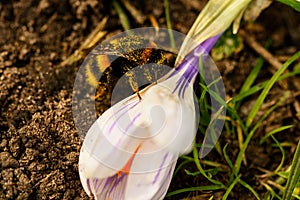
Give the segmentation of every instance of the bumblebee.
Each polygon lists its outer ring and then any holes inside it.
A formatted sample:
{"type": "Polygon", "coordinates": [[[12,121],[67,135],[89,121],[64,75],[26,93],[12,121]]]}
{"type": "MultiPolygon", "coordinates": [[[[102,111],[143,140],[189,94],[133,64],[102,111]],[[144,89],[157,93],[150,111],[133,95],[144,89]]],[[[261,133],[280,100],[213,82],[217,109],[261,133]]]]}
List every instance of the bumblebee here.
{"type": "Polygon", "coordinates": [[[118,83],[118,89],[116,97],[113,100],[112,104],[135,93],[139,95],[138,91],[150,84],[155,82],[169,71],[171,68],[161,67],[162,66],[174,66],[175,55],[168,51],[161,49],[153,42],[140,36],[132,34],[125,37],[115,38],[100,44],[91,52],[85,61],[86,77],[89,84],[96,88],[95,100],[99,102],[105,99],[112,100],[111,97],[117,83],[118,83]]]}

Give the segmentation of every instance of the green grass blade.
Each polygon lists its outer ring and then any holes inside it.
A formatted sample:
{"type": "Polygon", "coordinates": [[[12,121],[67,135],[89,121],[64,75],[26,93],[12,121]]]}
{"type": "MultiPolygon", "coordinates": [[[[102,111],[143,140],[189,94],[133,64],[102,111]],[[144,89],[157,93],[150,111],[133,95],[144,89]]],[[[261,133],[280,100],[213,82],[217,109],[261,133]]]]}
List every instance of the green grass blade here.
{"type": "Polygon", "coordinates": [[[229,106],[227,106],[227,111],[230,115],[231,113],[232,118],[236,119],[238,120],[240,124],[239,124],[241,127],[244,133],[247,135],[247,130],[248,132],[246,125],[245,125],[243,120],[242,120],[237,112],[237,110],[232,108],[229,106]]]}
{"type": "Polygon", "coordinates": [[[300,2],[296,0],[276,0],[278,1],[289,6],[293,8],[299,12],[300,12],[300,2]]]}
{"type": "Polygon", "coordinates": [[[202,173],[198,171],[196,172],[190,172],[190,171],[185,169],[185,173],[190,176],[196,176],[200,174],[202,173]]]}
{"type": "Polygon", "coordinates": [[[270,195],[272,195],[267,198],[271,200],[274,198],[281,200],[280,196],[277,194],[276,193],[273,189],[272,187],[265,183],[262,183],[262,185],[270,192],[266,194],[270,195]]]}
{"type": "Polygon", "coordinates": [[[263,58],[259,58],[257,61],[256,65],[254,67],[245,81],[241,88],[240,93],[242,93],[248,90],[249,90],[249,89],[254,82],[258,75],[263,65],[264,61],[264,59],[263,58]]]}
{"type": "Polygon", "coordinates": [[[275,134],[276,133],[283,131],[292,127],[294,126],[292,125],[289,125],[285,126],[279,127],[269,132],[261,138],[260,142],[258,143],[261,145],[264,143],[267,138],[275,134]]]}
{"type": "Polygon", "coordinates": [[[120,19],[120,21],[125,31],[126,30],[130,30],[130,23],[128,18],[125,12],[122,8],[117,0],[113,0],[112,3],[120,19]]]}
{"type": "Polygon", "coordinates": [[[292,166],[290,172],[285,188],[282,199],[285,200],[290,200],[292,197],[293,192],[296,185],[299,181],[300,175],[300,141],[299,139],[298,143],[294,157],[292,162],[292,166]]]}
{"type": "Polygon", "coordinates": [[[182,162],[181,162],[176,169],[173,175],[174,176],[176,176],[179,171],[182,167],[188,163],[193,162],[193,160],[186,160],[182,162]]]}
{"type": "Polygon", "coordinates": [[[171,47],[174,49],[176,49],[176,46],[173,33],[172,30],[171,20],[170,17],[169,4],[168,0],[164,0],[164,4],[165,10],[166,20],[168,31],[170,37],[171,47]]]}
{"type": "Polygon", "coordinates": [[[200,191],[210,191],[223,189],[224,188],[218,185],[209,185],[207,186],[201,186],[195,187],[185,188],[177,190],[167,193],[166,197],[168,197],[179,194],[187,192],[200,191]]]}
{"type": "Polygon", "coordinates": [[[234,187],[238,182],[240,180],[240,176],[237,176],[235,179],[230,185],[227,189],[224,195],[223,196],[222,200],[226,200],[230,193],[234,187]]]}
{"type": "Polygon", "coordinates": [[[249,190],[251,192],[252,192],[253,195],[259,200],[260,200],[260,198],[257,192],[248,184],[241,179],[240,178],[238,182],[243,186],[249,190]]]}
{"type": "Polygon", "coordinates": [[[228,144],[228,143],[224,146],[223,150],[223,154],[226,161],[229,166],[233,171],[234,169],[234,168],[233,164],[230,159],[226,152],[226,151],[228,144]]]}
{"type": "Polygon", "coordinates": [[[300,51],[295,54],[283,64],[281,68],[272,76],[270,80],[265,87],[262,92],[259,96],[253,107],[253,108],[250,112],[246,121],[246,126],[249,127],[250,127],[256,115],[264,101],[267,95],[273,86],[278,80],[280,76],[289,66],[292,63],[297,59],[300,57],[300,51]]]}
{"type": "Polygon", "coordinates": [[[196,147],[196,145],[194,145],[193,151],[194,161],[197,167],[197,168],[206,179],[212,183],[216,185],[219,185],[217,186],[224,189],[225,188],[226,188],[224,184],[220,182],[213,179],[206,174],[202,167],[200,163],[198,151],[196,147]]]}
{"type": "Polygon", "coordinates": [[[284,102],[287,97],[285,96],[283,96],[280,100],[265,113],[251,130],[247,136],[245,140],[241,149],[240,150],[234,165],[235,171],[236,172],[232,174],[230,178],[230,183],[233,179],[234,175],[237,176],[239,172],[241,165],[243,157],[248,146],[253,136],[256,131],[261,125],[264,120],[280,105],[284,102]]]}
{"type": "Polygon", "coordinates": [[[274,140],[276,144],[279,148],[282,154],[282,158],[280,163],[274,171],[274,173],[276,173],[280,171],[284,163],[285,159],[285,152],[282,146],[281,145],[272,134],[271,136],[273,140],[274,140]]]}
{"type": "MultiPolygon", "coordinates": [[[[270,81],[265,81],[252,87],[248,90],[244,92],[240,93],[231,99],[231,101],[236,102],[240,101],[249,96],[259,91],[264,88],[268,83],[270,81]]],[[[298,68],[297,70],[281,75],[279,79],[277,80],[279,81],[293,76],[298,75],[300,74],[300,70],[298,68]]]]}
{"type": "MultiPolygon", "coordinates": [[[[264,63],[264,60],[261,56],[257,61],[254,67],[245,81],[241,88],[239,93],[241,93],[245,92],[249,90],[251,86],[254,82],[258,75],[264,63]]],[[[268,49],[271,44],[271,40],[268,40],[265,46],[266,49],[268,49]]]]}

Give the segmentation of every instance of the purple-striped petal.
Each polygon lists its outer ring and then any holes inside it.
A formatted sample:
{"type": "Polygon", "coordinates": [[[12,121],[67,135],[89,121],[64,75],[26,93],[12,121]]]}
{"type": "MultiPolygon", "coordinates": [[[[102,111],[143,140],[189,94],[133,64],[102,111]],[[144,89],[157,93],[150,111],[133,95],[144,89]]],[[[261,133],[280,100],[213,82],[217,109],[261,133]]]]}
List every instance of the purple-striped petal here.
{"type": "MultiPolygon", "coordinates": [[[[176,164],[177,157],[172,156],[171,154],[166,153],[160,155],[160,162],[156,163],[161,166],[157,170],[141,173],[137,173],[131,174],[128,178],[128,186],[127,184],[125,199],[130,199],[135,200],[133,199],[153,200],[151,199],[159,200],[163,199],[167,191],[171,181],[173,172],[176,164]]],[[[147,164],[148,163],[154,162],[159,158],[155,158],[152,160],[148,160],[147,164]]],[[[135,161],[138,162],[138,160],[135,161]]]]}

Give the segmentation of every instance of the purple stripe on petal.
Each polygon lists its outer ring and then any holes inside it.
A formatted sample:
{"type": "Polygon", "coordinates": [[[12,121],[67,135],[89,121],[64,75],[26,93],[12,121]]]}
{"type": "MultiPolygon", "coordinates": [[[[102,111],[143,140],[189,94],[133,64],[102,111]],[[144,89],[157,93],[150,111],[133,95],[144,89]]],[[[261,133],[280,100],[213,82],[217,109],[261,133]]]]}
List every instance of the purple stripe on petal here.
{"type": "MultiPolygon", "coordinates": [[[[128,104],[126,104],[120,108],[120,109],[115,112],[114,113],[114,114],[109,117],[107,121],[110,121],[113,117],[114,119],[116,115],[125,109],[132,104],[136,102],[131,102],[128,104]]],[[[109,131],[110,133],[113,126],[111,127],[110,127],[109,131]]]]}
{"type": "Polygon", "coordinates": [[[95,192],[99,191],[99,190],[101,187],[102,182],[97,178],[94,178],[93,181],[94,186],[95,190],[95,192]]]}
{"type": "Polygon", "coordinates": [[[110,200],[117,199],[124,199],[125,191],[128,175],[127,175],[123,173],[119,177],[118,174],[102,179],[95,178],[91,179],[93,180],[87,179],[87,183],[89,191],[96,197],[98,197],[95,199],[112,199],[110,200]]]}
{"type": "MultiPolygon", "coordinates": [[[[173,89],[173,94],[178,88],[178,95],[183,98],[184,98],[184,94],[186,89],[191,82],[195,75],[197,74],[198,70],[197,68],[193,67],[188,67],[188,66],[184,68],[186,69],[182,76],[180,77],[176,84],[176,86],[174,90],[173,89]]],[[[192,60],[195,60],[195,58],[192,58],[192,60]]],[[[191,64],[189,63],[188,63],[186,64],[191,64]]]]}
{"type": "Polygon", "coordinates": [[[176,163],[175,161],[174,163],[170,163],[170,164],[166,170],[169,170],[165,172],[164,173],[164,181],[162,185],[161,185],[159,189],[153,197],[152,199],[163,199],[165,195],[167,192],[169,185],[171,181],[172,176],[176,163]]]}
{"type": "Polygon", "coordinates": [[[116,199],[124,199],[126,186],[127,180],[129,175],[122,173],[120,177],[118,177],[118,175],[113,176],[115,177],[113,184],[111,186],[110,191],[108,191],[106,196],[108,200],[109,199],[113,200],[116,199]]]}
{"type": "MultiPolygon", "coordinates": [[[[139,101],[133,101],[129,103],[127,103],[124,105],[118,110],[113,114],[117,114],[129,106],[138,102],[139,101]]],[[[112,116],[109,118],[108,119],[109,122],[114,116],[115,115],[112,116]]]]}
{"type": "MultiPolygon", "coordinates": [[[[130,110],[136,106],[140,101],[136,102],[135,103],[135,104],[127,109],[119,115],[115,121],[114,121],[109,129],[109,133],[111,133],[113,128],[114,128],[118,121],[120,119],[130,110]]],[[[111,118],[116,116],[117,113],[123,110],[123,108],[121,108],[121,109],[112,115],[109,119],[111,119],[111,118]]],[[[123,107],[125,108],[129,107],[127,106],[132,104],[130,104],[126,105],[123,107]]]]}
{"type": "MultiPolygon", "coordinates": [[[[125,133],[127,133],[127,132],[129,129],[134,123],[141,115],[143,113],[138,113],[130,122],[125,129],[125,133]]],[[[129,134],[122,134],[122,136],[121,136],[116,144],[116,146],[119,146],[124,136],[124,135],[128,135],[129,134]]]]}
{"type": "Polygon", "coordinates": [[[221,35],[221,34],[218,35],[210,38],[203,42],[190,52],[179,65],[176,69],[169,77],[170,77],[174,75],[180,71],[185,70],[183,71],[182,76],[178,81],[174,90],[173,89],[173,94],[178,88],[178,95],[183,98],[184,98],[184,94],[186,89],[198,72],[198,69],[199,59],[202,54],[204,60],[207,58],[208,54],[221,35]]]}
{"type": "MultiPolygon", "coordinates": [[[[186,89],[189,85],[190,82],[191,84],[191,81],[197,73],[198,72],[197,69],[193,68],[189,68],[192,70],[186,70],[183,75],[179,80],[177,83],[178,87],[179,85],[179,90],[178,94],[183,98],[184,98],[185,91],[186,89]]],[[[178,88],[177,86],[176,88],[178,88]]]]}
{"type": "Polygon", "coordinates": [[[99,193],[99,190],[103,188],[102,185],[103,185],[103,181],[97,178],[88,178],[87,181],[88,190],[89,190],[91,194],[95,195],[95,194],[99,193]]]}
{"type": "Polygon", "coordinates": [[[114,190],[119,186],[117,185],[121,183],[121,182],[127,175],[121,172],[120,171],[121,175],[120,177],[117,175],[114,176],[114,180],[111,185],[110,190],[107,192],[112,193],[113,191],[114,190]]]}
{"type": "Polygon", "coordinates": [[[155,184],[160,174],[166,160],[168,156],[168,154],[167,152],[163,158],[163,160],[161,164],[160,165],[159,169],[154,178],[152,182],[152,184],[155,184]]]}
{"type": "Polygon", "coordinates": [[[138,113],[131,121],[128,125],[125,130],[127,132],[129,129],[134,123],[138,118],[139,117],[140,117],[142,113],[138,113]]]}
{"type": "Polygon", "coordinates": [[[90,182],[90,180],[91,179],[87,178],[86,182],[89,193],[92,194],[90,182]]]}
{"type": "Polygon", "coordinates": [[[223,33],[222,33],[220,34],[219,34],[208,39],[203,42],[202,43],[201,45],[203,49],[207,52],[210,52],[213,47],[223,33]]]}
{"type": "Polygon", "coordinates": [[[204,59],[211,50],[215,44],[222,34],[220,34],[210,38],[203,42],[192,50],[184,59],[179,65],[179,66],[175,69],[179,71],[186,67],[186,62],[190,62],[190,67],[193,67],[198,66],[199,59],[200,55],[204,55],[204,59]],[[197,59],[192,59],[192,58],[196,58],[197,59]],[[193,60],[192,62],[190,61],[193,60]]]}
{"type": "Polygon", "coordinates": [[[114,176],[109,177],[107,178],[103,187],[103,191],[104,190],[109,186],[110,186],[114,178],[114,176]]]}
{"type": "Polygon", "coordinates": [[[204,51],[200,45],[195,49],[195,51],[193,51],[185,57],[181,64],[179,64],[179,66],[175,69],[179,71],[184,70],[186,74],[188,74],[187,71],[194,69],[198,69],[199,56],[202,54],[198,52],[196,51],[200,49],[203,54],[203,50],[204,51]]]}

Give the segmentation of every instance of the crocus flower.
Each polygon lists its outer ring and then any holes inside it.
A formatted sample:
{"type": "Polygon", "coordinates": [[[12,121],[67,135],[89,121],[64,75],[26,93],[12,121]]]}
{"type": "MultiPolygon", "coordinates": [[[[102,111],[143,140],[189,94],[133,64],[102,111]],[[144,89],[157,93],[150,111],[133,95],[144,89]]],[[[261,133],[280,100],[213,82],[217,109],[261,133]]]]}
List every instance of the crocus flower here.
{"type": "MultiPolygon", "coordinates": [[[[169,186],[178,156],[190,152],[197,129],[198,125],[194,100],[193,89],[193,84],[198,71],[199,57],[210,51],[224,29],[204,40],[191,51],[185,43],[182,55],[186,58],[177,63],[177,67],[175,71],[171,72],[156,84],[151,85],[140,91],[140,97],[133,95],[117,103],[101,115],[90,128],[86,136],[80,153],[79,162],[79,172],[81,181],[84,188],[88,195],[93,195],[95,199],[106,200],[141,199],[145,200],[150,199],[156,200],[163,199],[169,186]]],[[[189,36],[198,36],[200,33],[193,29],[194,33],[189,36]]],[[[208,4],[212,2],[217,2],[223,5],[219,0],[211,0],[208,4]]],[[[201,41],[197,39],[196,42],[201,41]]]]}
{"type": "Polygon", "coordinates": [[[141,99],[136,95],[131,96],[119,102],[102,114],[92,126],[87,134],[82,147],[79,159],[79,170],[81,181],[86,192],[90,195],[94,195],[96,199],[162,199],[165,195],[169,186],[176,161],[180,155],[190,152],[197,129],[198,124],[196,117],[193,90],[193,82],[198,72],[197,68],[199,60],[199,55],[212,48],[213,44],[217,41],[218,36],[210,39],[198,46],[176,70],[169,74],[166,80],[160,82],[141,91],[140,93],[141,99]]]}

